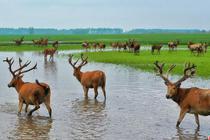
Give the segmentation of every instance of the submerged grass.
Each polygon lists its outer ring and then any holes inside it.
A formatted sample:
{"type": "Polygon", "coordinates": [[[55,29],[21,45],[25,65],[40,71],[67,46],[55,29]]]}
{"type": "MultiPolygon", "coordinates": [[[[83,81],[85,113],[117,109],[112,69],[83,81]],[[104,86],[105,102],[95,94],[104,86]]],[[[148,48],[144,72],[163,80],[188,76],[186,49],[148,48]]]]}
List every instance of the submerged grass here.
{"type": "Polygon", "coordinates": [[[149,52],[151,51],[143,51],[138,55],[134,55],[133,53],[123,52],[113,52],[115,51],[109,52],[96,52],[98,53],[92,52],[88,52],[84,54],[88,55],[90,61],[101,62],[105,63],[120,64],[133,67],[133,68],[140,69],[144,71],[148,71],[152,73],[154,66],[153,62],[158,61],[166,63],[166,64],[165,68],[172,64],[176,64],[176,68],[173,70],[173,74],[177,74],[179,75],[183,74],[183,69],[185,62],[189,62],[193,63],[197,65],[197,76],[206,77],[210,77],[210,52],[207,53],[201,56],[195,56],[192,54],[187,50],[183,50],[183,51],[180,50],[176,52],[161,51],[161,55],[156,55],[158,54],[153,55],[149,52]]]}

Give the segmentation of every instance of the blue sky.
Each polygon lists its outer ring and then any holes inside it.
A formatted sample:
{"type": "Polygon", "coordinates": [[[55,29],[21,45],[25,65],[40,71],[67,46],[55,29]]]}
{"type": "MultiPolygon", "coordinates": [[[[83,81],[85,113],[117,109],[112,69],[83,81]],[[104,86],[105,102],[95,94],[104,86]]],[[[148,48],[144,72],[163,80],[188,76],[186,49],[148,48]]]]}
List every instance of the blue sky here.
{"type": "Polygon", "coordinates": [[[0,27],[27,27],[50,28],[76,28],[99,27],[117,27],[122,28],[126,30],[134,28],[158,28],[189,29],[193,28],[202,29],[210,29],[210,0],[0,0],[0,27]]]}

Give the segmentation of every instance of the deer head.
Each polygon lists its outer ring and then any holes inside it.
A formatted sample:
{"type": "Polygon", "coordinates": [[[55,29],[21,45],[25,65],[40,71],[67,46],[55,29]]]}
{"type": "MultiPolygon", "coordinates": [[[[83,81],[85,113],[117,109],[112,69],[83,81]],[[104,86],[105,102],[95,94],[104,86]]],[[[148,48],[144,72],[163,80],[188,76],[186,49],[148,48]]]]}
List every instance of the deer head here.
{"type": "Polygon", "coordinates": [[[74,74],[73,75],[78,78],[81,72],[82,71],[80,71],[82,67],[88,63],[87,58],[88,60],[88,57],[84,58],[84,56],[85,55],[81,54],[81,62],[77,67],[76,65],[80,58],[78,59],[73,63],[72,60],[73,56],[71,53],[69,56],[69,64],[73,67],[74,71],[74,74]]]}
{"type": "Polygon", "coordinates": [[[3,62],[7,62],[9,66],[9,70],[13,77],[11,81],[8,85],[9,89],[11,87],[15,87],[17,85],[18,81],[22,80],[23,74],[28,72],[32,70],[37,68],[37,62],[32,68],[25,70],[24,70],[26,67],[30,65],[31,61],[27,61],[26,63],[22,65],[22,61],[19,57],[19,68],[15,70],[12,70],[12,66],[14,62],[13,58],[9,59],[7,57],[4,61],[3,59],[3,62]]]}
{"type": "Polygon", "coordinates": [[[177,94],[178,90],[180,87],[182,82],[191,77],[195,74],[196,70],[196,66],[194,64],[186,63],[185,66],[183,73],[184,73],[183,77],[178,80],[178,81],[174,83],[169,80],[168,77],[169,73],[174,69],[176,65],[171,65],[167,71],[168,72],[164,75],[163,71],[164,63],[162,63],[162,64],[157,61],[154,63],[155,67],[156,68],[154,68],[158,76],[160,76],[165,82],[166,87],[167,85],[167,92],[166,97],[167,99],[172,98],[177,94]]]}

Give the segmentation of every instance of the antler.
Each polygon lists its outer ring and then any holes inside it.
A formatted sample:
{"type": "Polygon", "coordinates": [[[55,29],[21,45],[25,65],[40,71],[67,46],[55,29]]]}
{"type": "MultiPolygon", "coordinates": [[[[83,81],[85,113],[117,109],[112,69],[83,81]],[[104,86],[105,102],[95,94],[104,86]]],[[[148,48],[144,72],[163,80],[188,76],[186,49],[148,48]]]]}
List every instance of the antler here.
{"type": "Polygon", "coordinates": [[[14,77],[15,77],[15,73],[16,72],[12,71],[12,66],[14,62],[13,58],[9,59],[8,60],[8,56],[4,61],[3,59],[3,62],[7,62],[9,66],[9,70],[13,76],[14,77]]]}
{"type": "Polygon", "coordinates": [[[4,61],[3,59],[3,62],[7,62],[9,65],[9,69],[11,73],[14,77],[17,75],[21,75],[22,74],[30,71],[37,68],[37,63],[31,68],[27,70],[23,71],[22,70],[28,66],[31,62],[32,61],[27,61],[24,65],[20,64],[22,63],[22,61],[19,57],[19,68],[13,71],[11,67],[14,62],[13,58],[9,59],[7,57],[4,61]],[[19,72],[18,73],[18,74],[15,73],[19,72]]]}
{"type": "Polygon", "coordinates": [[[20,64],[22,63],[22,61],[19,57],[19,64],[20,68],[15,71],[19,73],[17,74],[20,75],[24,73],[28,72],[32,70],[37,69],[37,63],[31,68],[27,70],[21,71],[28,66],[31,62],[32,61],[27,61],[24,65],[20,64]]]}
{"type": "MultiPolygon", "coordinates": [[[[88,63],[87,61],[88,57],[84,58],[83,56],[85,55],[81,54],[81,62],[78,66],[77,68],[80,68],[88,63]]],[[[73,56],[71,53],[69,56],[69,63],[75,70],[76,66],[76,65],[79,60],[78,58],[73,64],[72,61],[73,56]]]]}
{"type": "Polygon", "coordinates": [[[71,53],[69,56],[69,63],[75,70],[76,66],[75,66],[79,60],[78,58],[73,64],[72,61],[73,55],[71,53]]]}
{"type": "Polygon", "coordinates": [[[170,67],[167,71],[166,77],[163,73],[163,68],[165,64],[163,62],[162,64],[157,61],[155,63],[154,61],[154,65],[157,67],[154,67],[155,72],[156,70],[157,75],[161,77],[166,83],[170,83],[170,81],[168,79],[169,73],[174,69],[176,65],[174,65],[174,64],[170,66],[170,67]]]}
{"type": "Polygon", "coordinates": [[[83,56],[84,56],[82,52],[81,57],[82,62],[78,65],[80,66],[77,67],[81,67],[87,64],[89,62],[87,61],[88,57],[84,58],[83,56]]]}
{"type": "Polygon", "coordinates": [[[195,70],[196,66],[195,64],[187,63],[185,65],[184,72],[184,76],[179,80],[175,83],[177,85],[189,78],[193,76],[194,76],[195,72],[196,74],[196,68],[195,70]]]}

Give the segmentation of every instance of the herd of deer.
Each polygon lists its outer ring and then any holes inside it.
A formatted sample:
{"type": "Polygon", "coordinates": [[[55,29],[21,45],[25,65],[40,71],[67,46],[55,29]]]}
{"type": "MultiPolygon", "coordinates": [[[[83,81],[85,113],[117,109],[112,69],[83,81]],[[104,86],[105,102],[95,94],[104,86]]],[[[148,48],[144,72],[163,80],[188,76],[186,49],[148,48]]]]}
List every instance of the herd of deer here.
{"type": "MultiPolygon", "coordinates": [[[[157,60],[154,64],[154,68],[158,76],[163,79],[167,87],[167,91],[166,98],[171,99],[179,105],[180,109],[180,114],[176,125],[178,128],[187,113],[194,114],[195,118],[198,128],[200,127],[199,119],[199,115],[206,116],[210,115],[210,89],[203,89],[195,87],[187,88],[181,88],[181,83],[191,77],[195,75],[196,71],[196,65],[188,63],[186,63],[184,68],[183,75],[177,82],[173,82],[168,79],[169,73],[174,69],[176,65],[171,65],[165,74],[163,70],[164,68],[164,63],[159,63],[157,60]]],[[[44,103],[49,113],[50,118],[51,117],[52,111],[50,104],[50,99],[51,93],[50,86],[45,83],[41,83],[37,80],[33,83],[25,82],[22,80],[23,74],[28,72],[37,68],[37,64],[30,68],[26,69],[31,63],[31,61],[27,62],[23,65],[21,59],[19,59],[19,66],[16,70],[12,70],[12,66],[14,62],[13,58],[9,59],[7,58],[2,62],[6,62],[9,66],[9,70],[13,77],[11,81],[8,85],[8,87],[14,87],[18,93],[19,99],[18,114],[20,114],[24,103],[25,105],[25,112],[28,112],[28,105],[33,105],[36,107],[29,111],[28,115],[31,116],[33,112],[40,108],[40,104],[44,103]]],[[[105,88],[106,84],[106,76],[104,72],[99,70],[94,71],[82,72],[80,69],[88,63],[88,58],[81,54],[81,57],[74,62],[72,61],[73,55],[69,55],[68,61],[74,70],[73,74],[76,78],[81,84],[84,91],[84,95],[87,99],[89,89],[93,87],[96,99],[98,95],[98,88],[101,86],[105,101],[106,99],[106,92],[105,88]],[[77,64],[80,59],[80,64],[77,64]]],[[[202,51],[206,52],[208,44],[195,44],[189,43],[187,48],[191,48],[192,53],[198,49],[200,53],[201,46],[204,50],[202,51]]],[[[135,47],[140,48],[140,45],[134,41],[130,41],[126,45],[130,46],[130,50],[136,51],[135,47]]],[[[178,42],[174,43],[168,43],[172,50],[176,49],[178,42]]],[[[118,43],[116,44],[112,44],[112,46],[116,46],[114,48],[119,50],[119,46],[125,46],[122,44],[118,43]]],[[[152,45],[153,50],[163,47],[161,45],[152,45]]],[[[54,52],[55,50],[45,52],[45,55],[50,54],[49,52],[54,52]]]]}
{"type": "MultiPolygon", "coordinates": [[[[179,105],[180,109],[180,114],[176,125],[178,128],[186,113],[194,114],[198,129],[200,125],[199,122],[199,115],[207,116],[210,115],[210,89],[203,89],[195,87],[187,88],[181,88],[181,83],[191,77],[196,73],[196,65],[188,63],[185,64],[184,73],[183,77],[181,77],[177,82],[173,82],[168,79],[169,73],[174,69],[176,65],[171,65],[165,74],[163,70],[164,68],[164,63],[159,63],[157,60],[154,64],[154,68],[158,76],[160,76],[164,81],[167,87],[167,91],[166,98],[171,99],[179,105]]],[[[37,68],[37,64],[30,68],[26,69],[31,63],[31,61],[22,64],[22,61],[19,57],[19,66],[16,70],[12,70],[12,66],[14,62],[13,58],[9,59],[7,58],[2,61],[8,63],[10,72],[13,76],[11,81],[7,86],[15,88],[18,94],[19,98],[18,114],[20,114],[24,103],[25,105],[25,112],[27,113],[29,105],[34,105],[35,107],[29,111],[28,116],[31,116],[33,112],[40,108],[40,104],[44,103],[48,111],[50,117],[51,117],[52,111],[50,103],[51,90],[49,85],[45,83],[41,83],[37,80],[33,83],[22,81],[23,74],[28,72],[37,68]]],[[[104,72],[99,70],[94,71],[82,72],[80,69],[88,63],[88,58],[81,54],[80,58],[73,62],[73,55],[69,55],[68,61],[74,70],[73,74],[76,78],[81,84],[84,91],[84,95],[87,99],[89,89],[93,87],[96,99],[98,95],[98,88],[101,87],[104,96],[104,100],[106,100],[106,92],[105,88],[106,84],[106,76],[104,72]],[[80,64],[77,64],[80,59],[80,64]]]]}
{"type": "Polygon", "coordinates": [[[90,49],[92,45],[92,47],[96,52],[97,49],[101,51],[102,51],[106,48],[106,44],[102,43],[94,42],[96,43],[90,43],[86,41],[82,43],[82,46],[87,52],[89,48],[90,49]]]}
{"type": "MultiPolygon", "coordinates": [[[[22,64],[22,61],[19,57],[19,66],[16,70],[12,70],[12,67],[14,63],[15,62],[13,58],[6,58],[6,59],[2,61],[8,63],[9,67],[9,70],[12,75],[13,76],[11,81],[8,85],[9,89],[11,87],[15,88],[18,94],[19,102],[18,110],[18,114],[20,114],[24,103],[25,105],[25,111],[27,114],[28,110],[28,106],[30,105],[34,105],[35,107],[31,110],[29,111],[28,116],[31,116],[33,112],[39,109],[40,108],[40,104],[44,103],[48,111],[50,117],[51,117],[52,111],[50,103],[51,103],[50,99],[51,93],[50,87],[49,85],[45,83],[40,83],[37,79],[34,83],[26,82],[25,82],[21,79],[23,78],[23,74],[28,72],[37,68],[37,64],[36,64],[32,67],[28,69],[26,69],[31,63],[31,61],[27,61],[26,63],[22,64]]],[[[87,59],[89,58],[87,57],[84,58],[83,54],[81,54],[81,58],[76,60],[75,62],[72,62],[73,55],[70,55],[68,60],[70,65],[71,65],[74,70],[73,74],[81,84],[83,87],[84,91],[84,95],[87,99],[88,95],[89,88],[93,88],[95,93],[95,99],[97,98],[98,94],[98,88],[101,87],[103,92],[104,98],[106,101],[106,92],[105,88],[106,84],[106,78],[105,73],[99,70],[94,71],[82,72],[81,69],[84,66],[88,63],[87,59]],[[78,66],[77,64],[79,60],[81,60],[81,62],[78,66]]]]}

